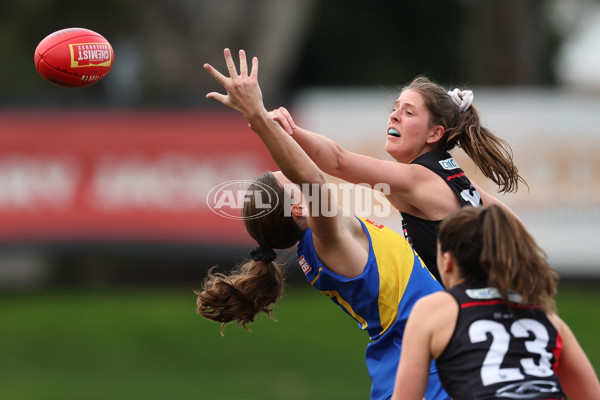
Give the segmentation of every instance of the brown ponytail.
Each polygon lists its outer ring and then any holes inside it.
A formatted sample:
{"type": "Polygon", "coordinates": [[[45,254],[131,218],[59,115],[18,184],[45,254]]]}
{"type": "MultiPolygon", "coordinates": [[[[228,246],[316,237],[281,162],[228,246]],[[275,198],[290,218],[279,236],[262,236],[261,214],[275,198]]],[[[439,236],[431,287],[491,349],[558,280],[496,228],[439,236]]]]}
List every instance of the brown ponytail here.
{"type": "Polygon", "coordinates": [[[438,237],[441,253],[448,252],[456,259],[465,282],[471,284],[482,282],[498,289],[506,299],[510,290],[521,294],[524,304],[535,304],[547,311],[555,311],[555,304],[553,298],[556,293],[557,275],[547,263],[546,255],[519,221],[499,206],[491,205],[487,207],[464,207],[452,213],[441,223],[438,237]]]}
{"type": "Polygon", "coordinates": [[[421,94],[427,107],[431,114],[431,126],[440,125],[445,128],[445,133],[438,143],[440,149],[448,151],[457,146],[463,149],[485,176],[499,186],[500,192],[512,192],[517,191],[519,182],[527,184],[523,178],[518,174],[518,169],[513,162],[512,150],[506,141],[498,137],[481,125],[477,109],[472,104],[465,112],[459,113],[456,105],[449,96],[447,91],[439,85],[425,77],[418,77],[402,90],[413,90],[421,94]]]}
{"type": "MultiPolygon", "coordinates": [[[[281,297],[284,282],[283,265],[272,260],[276,254],[254,257],[256,250],[252,254],[254,259],[236,266],[227,274],[214,272],[214,267],[209,270],[200,290],[196,291],[198,313],[207,318],[221,323],[221,334],[226,323],[234,321],[248,331],[246,324],[253,322],[258,313],[265,312],[271,317],[272,309],[269,307],[281,297]]],[[[260,253],[266,249],[288,249],[299,241],[303,232],[291,217],[285,213],[284,204],[291,204],[285,200],[288,195],[272,173],[267,173],[250,186],[246,197],[242,214],[247,232],[259,243],[260,253]],[[272,208],[269,213],[265,213],[265,204],[270,204],[272,208]],[[256,205],[257,193],[260,197],[260,208],[256,205]]]]}
{"type": "Polygon", "coordinates": [[[235,267],[228,275],[213,272],[214,267],[208,271],[208,275],[202,286],[202,291],[196,291],[197,296],[197,307],[198,313],[207,318],[221,323],[221,335],[227,322],[237,321],[237,324],[248,330],[246,324],[254,322],[255,317],[263,311],[271,317],[272,309],[268,307],[278,301],[282,292],[284,279],[280,263],[262,260],[258,261],[251,260],[235,267]]]}

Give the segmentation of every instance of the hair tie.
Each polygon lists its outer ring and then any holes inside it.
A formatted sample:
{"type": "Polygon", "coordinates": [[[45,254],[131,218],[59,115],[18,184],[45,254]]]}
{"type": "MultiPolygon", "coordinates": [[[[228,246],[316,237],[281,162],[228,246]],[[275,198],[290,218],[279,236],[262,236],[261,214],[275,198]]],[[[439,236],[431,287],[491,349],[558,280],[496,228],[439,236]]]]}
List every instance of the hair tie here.
{"type": "Polygon", "coordinates": [[[471,105],[474,97],[473,92],[469,90],[464,90],[462,91],[456,87],[453,91],[449,91],[448,94],[453,101],[456,105],[458,107],[459,113],[465,112],[471,105]]]}
{"type": "Polygon", "coordinates": [[[276,252],[271,248],[265,247],[260,246],[260,245],[250,252],[252,260],[257,261],[263,260],[267,262],[269,262],[273,261],[276,257],[276,252]]]}

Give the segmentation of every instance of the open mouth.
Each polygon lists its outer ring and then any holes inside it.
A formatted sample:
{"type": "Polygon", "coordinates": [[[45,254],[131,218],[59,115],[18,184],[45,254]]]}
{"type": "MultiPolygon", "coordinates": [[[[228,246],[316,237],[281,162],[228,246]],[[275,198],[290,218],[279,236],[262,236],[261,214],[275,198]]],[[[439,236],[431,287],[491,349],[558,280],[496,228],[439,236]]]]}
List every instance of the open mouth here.
{"type": "Polygon", "coordinates": [[[394,128],[390,128],[387,133],[389,136],[398,137],[399,139],[400,135],[399,132],[395,129],[394,128]]]}

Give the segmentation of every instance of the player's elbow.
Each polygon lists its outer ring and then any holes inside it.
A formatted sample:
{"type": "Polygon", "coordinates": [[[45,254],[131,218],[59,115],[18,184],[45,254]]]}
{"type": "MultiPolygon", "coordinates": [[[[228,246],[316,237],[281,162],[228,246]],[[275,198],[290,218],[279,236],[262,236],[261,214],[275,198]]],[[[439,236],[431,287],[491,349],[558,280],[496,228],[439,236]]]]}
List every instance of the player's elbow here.
{"type": "Polygon", "coordinates": [[[323,185],[327,183],[327,180],[324,173],[320,170],[316,170],[311,174],[312,176],[310,180],[310,182],[315,183],[319,185],[323,185]]]}
{"type": "Polygon", "coordinates": [[[340,146],[336,144],[333,150],[333,155],[331,159],[332,165],[331,167],[333,176],[339,176],[339,174],[343,172],[346,163],[347,157],[347,151],[340,146]]]}

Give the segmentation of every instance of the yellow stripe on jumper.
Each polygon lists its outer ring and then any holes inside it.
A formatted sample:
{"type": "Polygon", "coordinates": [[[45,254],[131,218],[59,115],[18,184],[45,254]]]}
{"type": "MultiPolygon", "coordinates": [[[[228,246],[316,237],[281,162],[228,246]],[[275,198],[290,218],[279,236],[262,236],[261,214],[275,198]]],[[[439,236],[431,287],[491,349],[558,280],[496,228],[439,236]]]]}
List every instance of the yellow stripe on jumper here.
{"type": "Polygon", "coordinates": [[[321,269],[323,268],[319,267],[318,271],[314,279],[310,281],[310,285],[313,286],[314,286],[314,284],[319,278],[320,272],[323,270],[321,269]]]}
{"type": "Polygon", "coordinates": [[[376,258],[379,274],[379,296],[378,303],[382,330],[381,334],[388,330],[392,324],[396,321],[398,312],[398,307],[408,284],[414,264],[414,252],[403,236],[392,230],[384,226],[372,223],[362,218],[360,218],[364,223],[371,237],[372,246],[376,258]]]}
{"type": "Polygon", "coordinates": [[[361,329],[366,329],[368,325],[367,321],[354,312],[349,303],[343,299],[337,291],[333,290],[329,291],[322,291],[320,292],[328,296],[333,299],[336,299],[339,305],[342,307],[353,317],[361,324],[361,329]]]}

